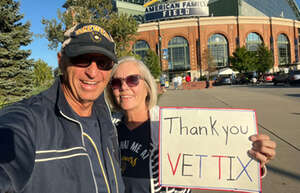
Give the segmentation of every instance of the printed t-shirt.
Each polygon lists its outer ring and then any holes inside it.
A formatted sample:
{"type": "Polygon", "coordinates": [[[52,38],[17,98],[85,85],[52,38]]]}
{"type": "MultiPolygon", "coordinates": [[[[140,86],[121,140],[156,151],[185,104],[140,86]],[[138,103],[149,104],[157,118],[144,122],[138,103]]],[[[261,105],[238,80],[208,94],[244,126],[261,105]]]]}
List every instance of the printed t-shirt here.
{"type": "Polygon", "coordinates": [[[117,125],[119,142],[121,153],[121,168],[126,190],[125,193],[133,192],[144,193],[150,193],[150,182],[149,161],[151,137],[150,136],[150,121],[148,120],[138,127],[131,131],[127,127],[122,121],[117,125]]]}

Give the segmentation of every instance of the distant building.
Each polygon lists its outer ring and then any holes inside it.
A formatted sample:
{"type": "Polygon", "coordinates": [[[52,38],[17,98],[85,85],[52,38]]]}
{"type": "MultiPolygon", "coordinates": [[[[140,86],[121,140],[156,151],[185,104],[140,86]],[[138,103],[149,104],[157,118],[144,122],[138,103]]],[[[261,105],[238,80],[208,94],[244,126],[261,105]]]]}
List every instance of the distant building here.
{"type": "Polygon", "coordinates": [[[126,14],[134,16],[136,20],[140,23],[144,23],[145,21],[144,22],[145,7],[143,6],[145,2],[143,1],[145,0],[113,0],[114,10],[118,12],[119,13],[126,13],[126,14]]]}
{"type": "Polygon", "coordinates": [[[299,59],[300,11],[294,0],[185,0],[180,1],[169,1],[156,3],[145,8],[143,23],[139,25],[137,41],[132,43],[132,50],[143,57],[149,48],[156,51],[161,58],[162,70],[168,73],[171,78],[174,74],[190,72],[192,79],[207,74],[207,53],[211,54],[214,61],[219,69],[229,66],[228,58],[234,52],[236,48],[244,46],[250,50],[256,50],[259,44],[263,44],[272,50],[274,57],[275,64],[271,71],[277,71],[283,68],[300,68],[299,59]]]}

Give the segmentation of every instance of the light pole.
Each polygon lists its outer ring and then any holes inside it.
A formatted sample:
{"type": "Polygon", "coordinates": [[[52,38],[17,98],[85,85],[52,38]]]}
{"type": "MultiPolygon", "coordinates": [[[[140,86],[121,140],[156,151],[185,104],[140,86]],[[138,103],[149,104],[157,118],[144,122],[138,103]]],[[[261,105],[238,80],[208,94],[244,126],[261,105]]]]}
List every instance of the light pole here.
{"type": "Polygon", "coordinates": [[[160,31],[160,24],[158,19],[158,49],[160,61],[160,65],[162,70],[163,70],[162,65],[162,56],[161,51],[162,51],[161,47],[161,43],[162,39],[160,31]]]}

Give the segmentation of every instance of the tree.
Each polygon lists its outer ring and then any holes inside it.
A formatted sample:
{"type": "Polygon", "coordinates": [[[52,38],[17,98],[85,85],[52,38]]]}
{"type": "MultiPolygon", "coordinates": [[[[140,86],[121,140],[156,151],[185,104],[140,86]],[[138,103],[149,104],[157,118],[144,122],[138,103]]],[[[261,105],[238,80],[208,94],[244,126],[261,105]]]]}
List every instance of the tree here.
{"type": "Polygon", "coordinates": [[[263,74],[268,71],[272,68],[274,64],[273,55],[271,51],[266,47],[264,45],[260,45],[262,46],[259,46],[257,51],[256,52],[256,58],[257,56],[256,65],[256,72],[260,73],[258,74],[263,74]]]}
{"type": "Polygon", "coordinates": [[[112,4],[111,0],[67,0],[63,7],[67,10],[62,13],[58,9],[58,19],[61,21],[57,21],[54,19],[50,20],[42,19],[42,22],[45,26],[45,35],[50,43],[49,46],[50,49],[54,49],[58,48],[59,44],[63,42],[64,36],[63,36],[65,29],[69,29],[69,28],[77,23],[94,23],[99,25],[109,32],[112,36],[116,43],[117,47],[117,53],[119,57],[128,54],[129,42],[134,40],[134,35],[136,35],[138,25],[132,16],[125,14],[118,14],[112,11],[112,4]]]}
{"type": "Polygon", "coordinates": [[[208,77],[210,77],[210,74],[215,71],[216,71],[217,67],[216,69],[216,62],[215,62],[212,54],[211,53],[210,49],[206,48],[208,49],[205,49],[203,55],[204,53],[204,61],[205,59],[204,63],[206,64],[208,73],[208,77]]]}
{"type": "Polygon", "coordinates": [[[231,57],[229,59],[233,70],[238,71],[241,73],[249,72],[255,70],[256,62],[257,58],[256,57],[256,52],[252,52],[247,50],[245,47],[240,47],[242,48],[238,48],[233,52],[233,56],[229,56],[231,57]]]}
{"type": "Polygon", "coordinates": [[[22,50],[21,47],[26,46],[31,43],[32,39],[31,40],[32,34],[29,29],[30,29],[30,23],[26,22],[24,25],[21,21],[24,16],[19,13],[19,3],[12,0],[0,0],[0,69],[1,67],[0,76],[0,100],[4,101],[7,103],[14,102],[20,100],[25,97],[29,96],[32,89],[32,74],[33,60],[27,58],[31,54],[31,50],[22,50]]]}
{"type": "Polygon", "coordinates": [[[54,78],[53,77],[52,69],[47,63],[40,59],[39,60],[35,62],[34,67],[34,83],[35,87],[48,87],[51,85],[54,78]]]}
{"type": "Polygon", "coordinates": [[[146,65],[149,69],[154,78],[158,78],[160,76],[161,72],[159,56],[152,50],[150,49],[148,49],[147,53],[144,59],[144,61],[146,65]]]}

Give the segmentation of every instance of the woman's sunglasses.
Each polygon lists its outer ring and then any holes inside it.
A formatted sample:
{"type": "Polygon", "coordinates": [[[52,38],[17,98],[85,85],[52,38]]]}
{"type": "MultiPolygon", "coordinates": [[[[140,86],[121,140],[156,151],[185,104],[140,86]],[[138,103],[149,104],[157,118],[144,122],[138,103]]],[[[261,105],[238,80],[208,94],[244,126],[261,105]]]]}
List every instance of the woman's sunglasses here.
{"type": "Polygon", "coordinates": [[[112,78],[110,82],[111,88],[114,89],[120,89],[122,87],[122,83],[123,81],[130,87],[134,87],[138,85],[139,84],[139,80],[143,78],[139,75],[135,74],[134,75],[130,75],[124,78],[112,78]]]}
{"type": "Polygon", "coordinates": [[[98,69],[103,70],[110,70],[113,68],[114,62],[110,59],[107,57],[103,56],[97,57],[86,55],[81,55],[74,57],[70,58],[70,62],[74,65],[78,66],[79,67],[88,67],[94,61],[97,65],[98,69]]]}

